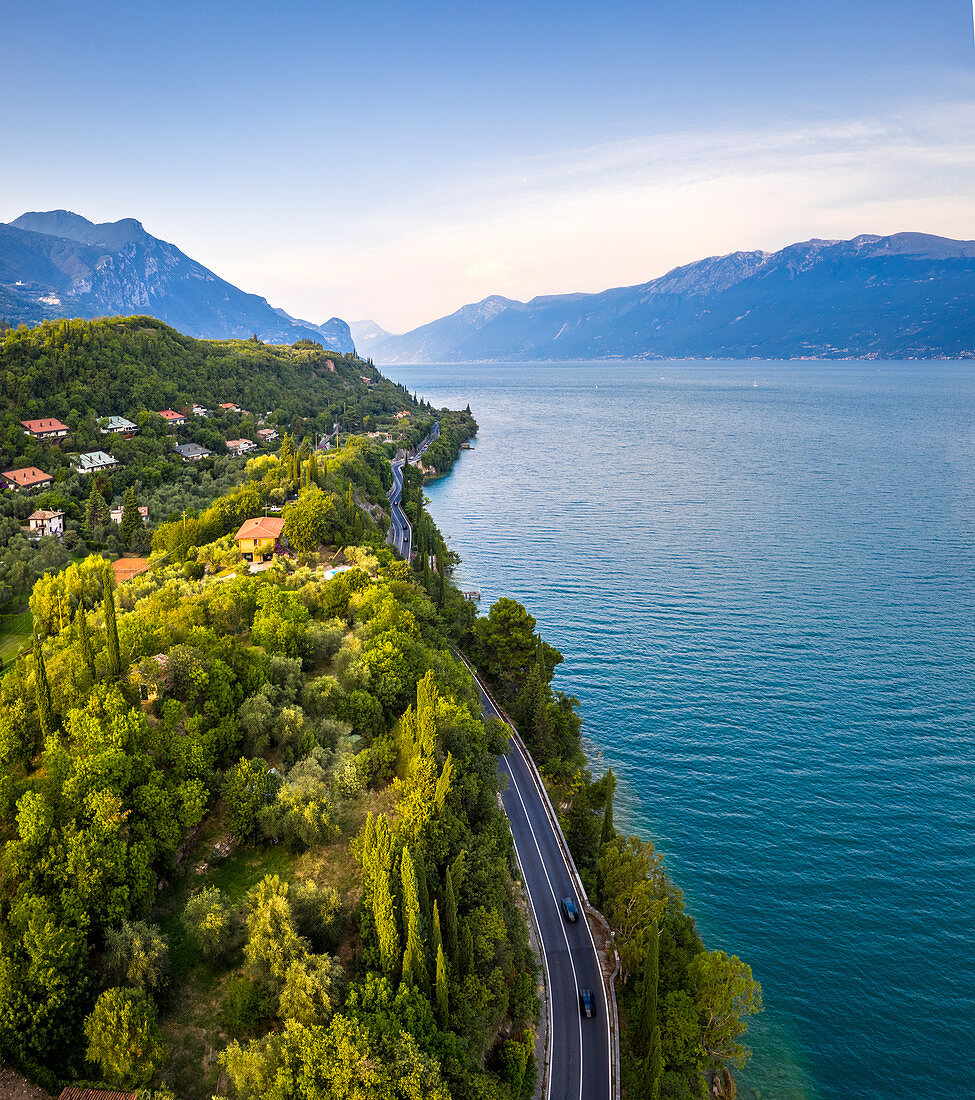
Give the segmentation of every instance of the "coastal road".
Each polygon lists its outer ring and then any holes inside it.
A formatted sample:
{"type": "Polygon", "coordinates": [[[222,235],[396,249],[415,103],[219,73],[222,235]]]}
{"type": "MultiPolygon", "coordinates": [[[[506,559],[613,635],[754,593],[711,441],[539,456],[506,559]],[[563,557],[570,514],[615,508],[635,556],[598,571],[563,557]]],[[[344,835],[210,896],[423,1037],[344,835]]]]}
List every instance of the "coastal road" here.
{"type": "MultiPolygon", "coordinates": [[[[614,1100],[610,1075],[611,1053],[608,1006],[595,943],[586,919],[584,905],[528,761],[514,736],[499,766],[509,782],[502,797],[541,943],[550,994],[549,1075],[545,1096],[551,1100],[614,1100]],[[590,988],[596,1010],[594,1018],[584,1018],[580,1012],[579,989],[590,988]],[[560,901],[565,897],[573,898],[580,918],[573,924],[565,919],[560,901]]],[[[484,715],[507,723],[478,682],[484,715]]],[[[541,1069],[543,1051],[535,1052],[541,1069]]]]}
{"type": "Polygon", "coordinates": [[[393,485],[387,493],[391,506],[391,523],[387,541],[409,562],[412,549],[412,528],[401,506],[403,482],[403,473],[404,459],[397,459],[392,462],[393,485]]]}
{"type": "Polygon", "coordinates": [[[434,424],[432,430],[422,442],[415,452],[406,454],[404,458],[395,458],[392,463],[393,484],[387,494],[391,507],[391,523],[386,542],[395,548],[407,562],[411,560],[412,548],[412,527],[401,507],[403,483],[403,464],[414,462],[423,455],[431,444],[440,436],[440,425],[438,419],[434,424]]]}

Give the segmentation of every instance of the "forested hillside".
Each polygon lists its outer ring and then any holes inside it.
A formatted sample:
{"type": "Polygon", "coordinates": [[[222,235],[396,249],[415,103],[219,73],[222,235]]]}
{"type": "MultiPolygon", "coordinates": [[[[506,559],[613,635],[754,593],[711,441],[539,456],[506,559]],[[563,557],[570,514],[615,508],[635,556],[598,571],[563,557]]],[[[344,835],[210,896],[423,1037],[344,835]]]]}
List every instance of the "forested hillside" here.
{"type": "Polygon", "coordinates": [[[31,494],[6,492],[0,498],[0,605],[14,605],[26,596],[38,574],[90,549],[139,550],[145,542],[139,530],[124,533],[108,519],[109,508],[122,505],[128,491],[135,505],[147,507],[149,528],[176,514],[197,512],[239,482],[245,459],[229,454],[226,441],[245,438],[267,451],[279,443],[264,444],[257,433],[262,427],[311,444],[341,424],[342,435],[385,427],[407,446],[417,444],[432,422],[431,413],[401,387],[382,377],[369,362],[328,352],[310,340],[291,346],[268,346],[256,341],[201,341],[184,336],[153,318],[135,317],[93,321],[61,321],[0,332],[0,471],[34,466],[53,477],[52,488],[31,494]],[[31,544],[20,531],[36,508],[65,512],[65,538],[31,544]],[[73,453],[108,451],[120,465],[116,470],[80,475],[71,468],[73,453]],[[20,421],[56,417],[70,429],[67,438],[53,441],[36,440],[26,434],[20,421]],[[101,432],[100,425],[109,416],[124,416],[138,428],[131,438],[101,432]],[[187,408],[206,407],[208,417],[188,415],[185,424],[173,429],[157,413],[187,408]],[[185,462],[174,448],[193,443],[212,453],[201,462],[185,462]],[[394,414],[405,411],[412,415],[398,421],[394,414]],[[220,404],[235,404],[239,409],[220,409],[220,404]]]}

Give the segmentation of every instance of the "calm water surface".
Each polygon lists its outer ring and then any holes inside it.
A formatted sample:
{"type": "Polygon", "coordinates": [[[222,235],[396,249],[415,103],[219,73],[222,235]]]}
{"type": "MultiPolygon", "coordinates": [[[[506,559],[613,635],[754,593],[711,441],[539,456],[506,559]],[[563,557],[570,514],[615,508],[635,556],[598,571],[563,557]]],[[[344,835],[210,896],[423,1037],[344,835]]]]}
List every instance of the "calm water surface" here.
{"type": "Polygon", "coordinates": [[[975,498],[975,367],[962,364],[679,363],[397,367],[389,373],[439,406],[471,407],[481,426],[475,449],[428,491],[433,516],[463,560],[457,580],[483,593],[482,611],[501,594],[523,601],[565,657],[556,682],[580,698],[592,759],[620,776],[618,825],[652,838],[664,852],[708,943],[744,957],[764,986],[767,1012],[749,1031],[756,1057],[741,1079],[743,1097],[917,1100],[975,1095],[975,941],[972,912],[975,901],[975,637],[973,529],[975,498]]]}

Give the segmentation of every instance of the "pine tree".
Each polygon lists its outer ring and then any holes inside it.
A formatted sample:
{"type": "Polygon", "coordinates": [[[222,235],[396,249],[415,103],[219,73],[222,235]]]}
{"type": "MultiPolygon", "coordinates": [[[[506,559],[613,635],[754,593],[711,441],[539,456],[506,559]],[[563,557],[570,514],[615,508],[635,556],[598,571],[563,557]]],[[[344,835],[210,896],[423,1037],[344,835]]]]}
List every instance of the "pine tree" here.
{"type": "Polygon", "coordinates": [[[434,900],[433,905],[430,942],[430,950],[431,956],[435,956],[441,950],[443,942],[441,925],[438,902],[434,900]]]}
{"type": "Polygon", "coordinates": [[[103,584],[103,601],[107,640],[108,666],[108,676],[112,679],[118,679],[121,675],[121,659],[119,637],[117,628],[111,567],[106,565],[103,584]]]}
{"type": "Polygon", "coordinates": [[[35,698],[42,737],[45,740],[55,731],[55,722],[50,690],[40,637],[35,633],[33,640],[33,649],[35,672],[34,684],[35,692],[35,698]]]}
{"type": "Polygon", "coordinates": [[[396,921],[395,910],[390,887],[389,869],[374,878],[372,900],[374,921],[379,945],[381,966],[385,974],[391,978],[395,978],[400,959],[400,941],[396,921]]]}
{"type": "Polygon", "coordinates": [[[86,506],[85,521],[85,526],[90,536],[97,527],[104,525],[108,518],[108,508],[103,496],[93,484],[86,506]]]}
{"type": "Polygon", "coordinates": [[[123,510],[120,528],[120,535],[122,543],[127,547],[131,546],[136,536],[144,526],[142,520],[135,494],[134,487],[130,485],[126,490],[123,501],[123,510]]]}
{"type": "Polygon", "coordinates": [[[436,968],[435,995],[438,1018],[442,1029],[446,1030],[449,1019],[449,1006],[446,962],[442,946],[438,946],[436,956],[436,968]]]}

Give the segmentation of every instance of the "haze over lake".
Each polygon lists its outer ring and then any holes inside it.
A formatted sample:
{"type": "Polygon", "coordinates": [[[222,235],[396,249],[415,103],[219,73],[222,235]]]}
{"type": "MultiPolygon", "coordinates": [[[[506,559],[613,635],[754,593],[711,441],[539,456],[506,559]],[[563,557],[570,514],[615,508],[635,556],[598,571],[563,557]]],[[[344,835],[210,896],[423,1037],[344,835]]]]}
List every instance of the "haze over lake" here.
{"type": "Polygon", "coordinates": [[[975,514],[975,367],[964,363],[639,362],[598,364],[399,366],[387,372],[438,406],[470,406],[481,427],[473,451],[428,492],[433,517],[463,561],[455,576],[462,588],[482,591],[482,612],[501,594],[521,600],[566,658],[555,683],[581,699],[588,745],[620,778],[616,824],[656,841],[710,946],[741,955],[764,986],[767,1012],[750,1031],[756,1059],[741,1078],[742,1096],[917,1099],[961,1094],[975,1078],[969,1019],[975,982],[975,812],[968,788],[975,755],[975,584],[972,519],[975,514]]]}

